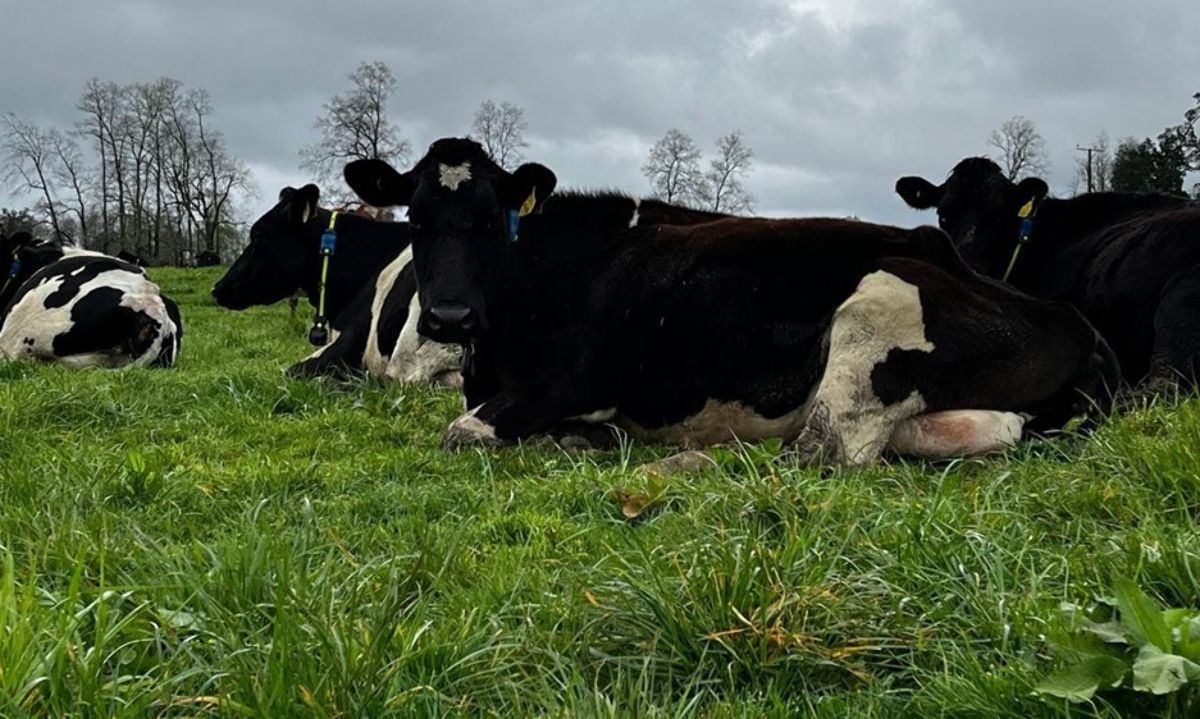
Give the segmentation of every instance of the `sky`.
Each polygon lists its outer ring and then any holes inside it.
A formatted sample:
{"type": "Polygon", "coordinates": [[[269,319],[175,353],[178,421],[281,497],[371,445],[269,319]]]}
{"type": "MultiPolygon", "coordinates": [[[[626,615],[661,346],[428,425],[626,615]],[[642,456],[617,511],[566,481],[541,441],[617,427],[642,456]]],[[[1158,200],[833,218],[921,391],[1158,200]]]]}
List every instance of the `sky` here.
{"type": "Polygon", "coordinates": [[[1193,0],[562,0],[421,0],[309,2],[305,0],[5,0],[0,33],[0,111],[17,113],[43,124],[68,126],[80,118],[73,106],[88,76],[124,83],[169,76],[209,91],[231,150],[248,164],[259,192],[243,202],[252,217],[271,205],[280,187],[310,181],[298,167],[298,150],[316,138],[313,123],[329,96],[345,90],[346,77],[360,61],[383,60],[399,81],[390,114],[418,153],[439,137],[466,134],[481,100],[511,101],[526,109],[528,157],[555,170],[561,186],[649,192],[640,170],[651,145],[672,126],[691,134],[707,151],[727,130],[740,129],[755,152],[755,167],[746,182],[761,215],[847,215],[909,226],[929,219],[905,207],[891,190],[897,177],[913,173],[941,179],[961,157],[986,153],[988,133],[1012,115],[1033,118],[1046,142],[1051,164],[1047,179],[1060,194],[1069,191],[1079,146],[1104,129],[1114,139],[1151,136],[1180,121],[1200,88],[1200,15],[1193,0]]]}

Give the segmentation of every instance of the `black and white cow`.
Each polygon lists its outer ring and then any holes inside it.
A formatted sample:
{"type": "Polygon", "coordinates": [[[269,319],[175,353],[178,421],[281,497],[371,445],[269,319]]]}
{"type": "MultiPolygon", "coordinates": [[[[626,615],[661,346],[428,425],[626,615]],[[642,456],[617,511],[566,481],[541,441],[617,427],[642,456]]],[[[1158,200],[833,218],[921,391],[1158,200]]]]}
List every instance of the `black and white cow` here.
{"type": "Polygon", "coordinates": [[[7,280],[0,294],[4,314],[0,318],[0,357],[59,363],[73,368],[143,366],[170,367],[179,355],[183,329],[179,309],[145,274],[143,269],[110,256],[74,249],[25,243],[9,245],[0,259],[7,280]]]}
{"type": "Polygon", "coordinates": [[[1181,198],[1157,194],[1089,193],[1069,199],[1047,198],[1048,186],[1035,177],[1012,183],[995,163],[982,157],[961,160],[941,186],[919,177],[901,177],[895,190],[912,208],[937,210],[940,224],[951,236],[966,261],[979,272],[999,279],[1007,273],[1010,284],[1036,297],[1073,303],[1097,327],[1119,357],[1126,382],[1143,385],[1147,394],[1178,386],[1195,388],[1200,367],[1200,207],[1181,198]],[[1028,205],[1029,220],[1025,224],[1019,214],[1028,205]]]}
{"type": "Polygon", "coordinates": [[[577,422],[613,422],[638,437],[682,445],[783,436],[836,462],[871,463],[888,446],[917,455],[972,453],[1010,444],[1020,436],[1025,413],[1034,417],[1031,428],[1054,428],[1095,401],[1104,406],[1106,382],[1116,380],[1115,359],[1094,330],[1069,306],[1030,299],[976,275],[963,264],[945,234],[935,228],[901,229],[840,220],[725,219],[698,225],[634,228],[615,235],[599,230],[598,203],[549,203],[556,180],[550,169],[531,163],[507,173],[470,139],[437,140],[412,171],[401,174],[379,160],[351,162],[344,171],[348,183],[369,205],[408,205],[411,241],[421,307],[419,331],[432,339],[465,345],[469,411],[450,426],[446,446],[497,445],[526,439],[577,422]]]}
{"type": "MultiPolygon", "coordinates": [[[[288,371],[297,376],[344,378],[363,371],[372,377],[404,382],[435,381],[456,385],[461,355],[457,346],[437,344],[420,337],[410,317],[417,313],[415,283],[410,265],[407,223],[380,222],[354,213],[340,213],[334,229],[338,237],[327,275],[325,309],[332,330],[330,342],[288,371]]],[[[315,308],[318,304],[322,271],[321,236],[329,226],[332,212],[318,207],[319,187],[310,184],[298,189],[287,187],[280,192],[278,204],[253,223],[249,245],[211,291],[218,305],[235,310],[282,301],[301,291],[315,308]]]]}

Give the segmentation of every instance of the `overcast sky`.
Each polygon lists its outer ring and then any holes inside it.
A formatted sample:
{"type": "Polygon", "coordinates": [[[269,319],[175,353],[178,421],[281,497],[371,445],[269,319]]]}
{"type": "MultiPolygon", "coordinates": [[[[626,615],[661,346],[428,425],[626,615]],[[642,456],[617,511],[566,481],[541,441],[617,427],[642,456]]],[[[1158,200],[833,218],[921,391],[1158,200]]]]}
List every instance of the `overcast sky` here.
{"type": "Polygon", "coordinates": [[[525,108],[529,129],[527,157],[550,165],[563,185],[647,191],[639,169],[651,144],[670,127],[683,128],[707,149],[722,132],[740,127],[756,152],[756,167],[747,183],[764,215],[853,214],[872,220],[911,224],[927,219],[905,208],[891,190],[898,175],[916,173],[940,178],[963,156],[985,153],[988,132],[1016,113],[1033,118],[1047,141],[1053,187],[1065,192],[1074,173],[1075,147],[1105,129],[1114,138],[1154,135],[1180,120],[1200,86],[1200,10],[1194,0],[664,0],[395,0],[316,2],[292,0],[6,0],[0,26],[0,108],[64,127],[78,119],[73,104],[89,75],[124,83],[166,75],[209,90],[232,151],[249,163],[260,191],[252,210],[269,205],[281,186],[308,180],[297,168],[297,150],[314,139],[313,122],[327,97],[344,89],[345,77],[363,59],[387,61],[399,81],[391,110],[405,137],[421,151],[437,137],[465,134],[481,99],[509,100],[525,108]]]}

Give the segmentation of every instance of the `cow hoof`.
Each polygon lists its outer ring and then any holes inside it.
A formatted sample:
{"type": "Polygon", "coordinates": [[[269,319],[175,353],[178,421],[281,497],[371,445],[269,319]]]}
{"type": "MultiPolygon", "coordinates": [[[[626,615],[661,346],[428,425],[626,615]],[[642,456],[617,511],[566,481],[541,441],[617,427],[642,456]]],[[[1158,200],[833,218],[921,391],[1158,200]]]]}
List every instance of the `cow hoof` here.
{"type": "Polygon", "coordinates": [[[463,386],[463,381],[461,372],[457,370],[453,370],[440,373],[434,378],[434,382],[437,386],[450,389],[461,390],[463,386]]]}
{"type": "Polygon", "coordinates": [[[804,428],[791,444],[790,449],[801,464],[809,466],[818,466],[839,465],[845,463],[845,454],[840,442],[830,427],[827,407],[819,406],[813,409],[804,428]]]}
{"type": "Polygon", "coordinates": [[[455,420],[443,435],[441,448],[452,451],[471,448],[495,448],[503,446],[504,442],[497,437],[494,428],[476,417],[471,413],[467,413],[455,420]]]}
{"type": "Polygon", "coordinates": [[[641,472],[657,477],[664,478],[693,473],[716,466],[716,460],[705,452],[690,450],[675,454],[660,460],[643,465],[639,468],[641,472]]]}

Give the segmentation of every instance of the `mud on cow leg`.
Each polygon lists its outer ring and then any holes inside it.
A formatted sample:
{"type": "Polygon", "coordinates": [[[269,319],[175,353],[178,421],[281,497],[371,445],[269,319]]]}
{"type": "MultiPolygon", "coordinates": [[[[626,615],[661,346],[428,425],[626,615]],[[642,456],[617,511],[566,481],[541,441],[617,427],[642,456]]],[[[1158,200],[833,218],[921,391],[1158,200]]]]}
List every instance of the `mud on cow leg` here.
{"type": "Polygon", "coordinates": [[[803,461],[825,464],[868,464],[880,458],[898,424],[925,411],[926,403],[917,390],[897,402],[886,404],[875,395],[872,379],[873,369],[886,361],[893,349],[931,353],[935,347],[926,338],[918,288],[887,272],[878,271],[864,277],[854,293],[835,311],[830,328],[827,360],[824,373],[811,403],[805,427],[792,445],[803,461]]]}

